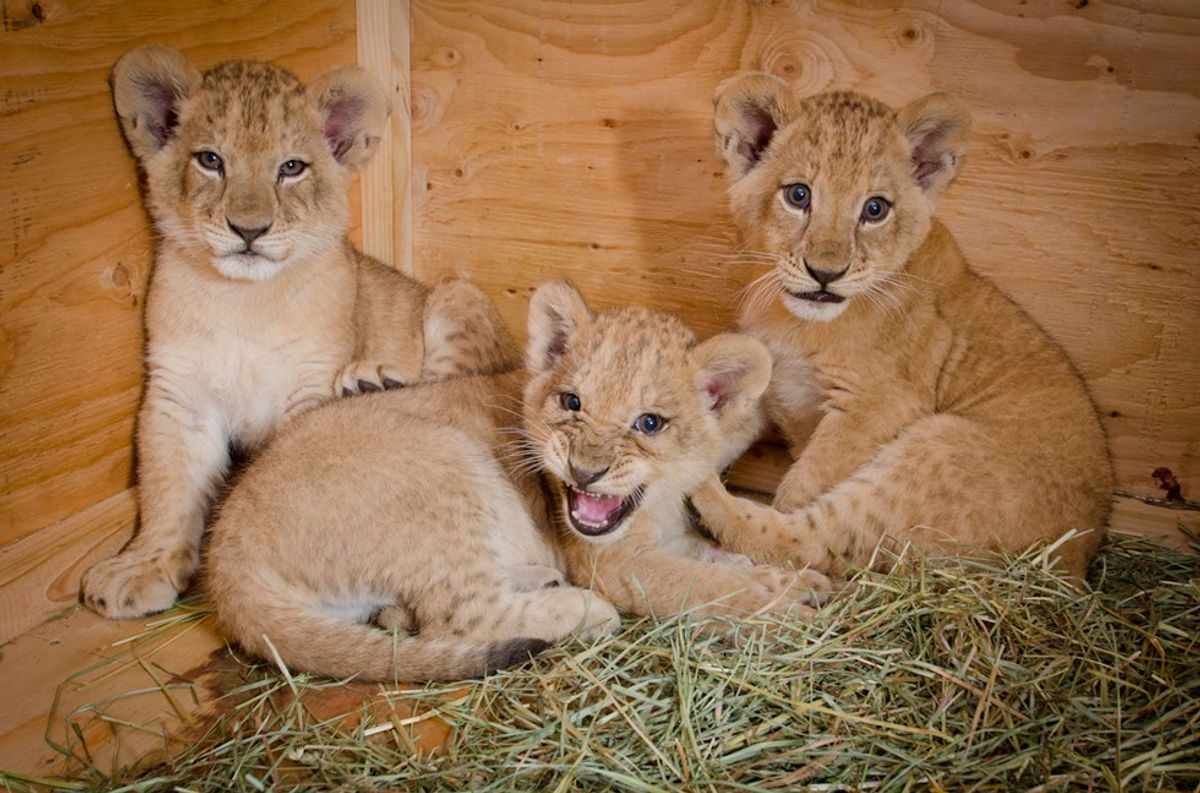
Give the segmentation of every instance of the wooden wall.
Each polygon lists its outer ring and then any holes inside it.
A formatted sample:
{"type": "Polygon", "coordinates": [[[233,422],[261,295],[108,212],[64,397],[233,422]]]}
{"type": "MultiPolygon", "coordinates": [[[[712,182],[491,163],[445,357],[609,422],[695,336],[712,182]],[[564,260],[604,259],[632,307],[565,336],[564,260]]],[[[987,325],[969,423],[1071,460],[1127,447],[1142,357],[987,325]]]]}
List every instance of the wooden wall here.
{"type": "MultiPolygon", "coordinates": [[[[1104,414],[1122,489],[1154,495],[1153,468],[1168,466],[1194,500],[1200,491],[1200,92],[1200,4],[1039,0],[884,3],[792,2],[447,2],[413,0],[411,22],[413,267],[420,278],[467,272],[488,287],[514,328],[521,329],[528,293],[544,279],[568,275],[597,306],[636,301],[682,314],[703,334],[731,326],[744,273],[722,255],[734,242],[711,136],[711,96],[719,81],[743,69],[768,70],[806,91],[851,87],[900,105],[935,89],[955,92],[973,109],[974,127],[967,166],[939,209],[973,263],[1030,311],[1069,352],[1084,373],[1104,414]]],[[[1195,525],[1197,515],[1126,502],[1119,506],[1117,525],[1172,535],[1180,515],[1195,525]]],[[[785,459],[767,450],[742,471],[742,483],[769,488],[785,459]]]]}
{"type": "Polygon", "coordinates": [[[335,64],[357,60],[355,5],[352,0],[283,0],[230,3],[219,0],[158,1],[153,0],[1,0],[3,29],[0,33],[0,643],[76,599],[79,573],[92,561],[115,551],[129,536],[135,512],[131,444],[142,373],[141,303],[151,258],[151,235],[140,199],[135,165],[120,137],[107,81],[114,60],[134,45],[153,43],[180,48],[202,68],[235,57],[271,59],[308,78],[335,64]]]}

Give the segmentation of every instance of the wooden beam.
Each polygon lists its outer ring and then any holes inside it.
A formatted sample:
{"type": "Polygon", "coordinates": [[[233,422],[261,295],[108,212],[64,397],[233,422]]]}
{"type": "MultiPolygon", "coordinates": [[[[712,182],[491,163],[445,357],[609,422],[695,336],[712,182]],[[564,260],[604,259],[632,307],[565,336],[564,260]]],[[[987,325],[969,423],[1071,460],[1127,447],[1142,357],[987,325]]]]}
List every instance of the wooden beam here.
{"type": "Polygon", "coordinates": [[[359,64],[378,78],[387,87],[391,102],[390,122],[379,152],[365,168],[361,178],[362,250],[407,274],[412,275],[410,172],[411,152],[409,57],[410,8],[407,1],[359,0],[357,4],[358,52],[359,64]]]}

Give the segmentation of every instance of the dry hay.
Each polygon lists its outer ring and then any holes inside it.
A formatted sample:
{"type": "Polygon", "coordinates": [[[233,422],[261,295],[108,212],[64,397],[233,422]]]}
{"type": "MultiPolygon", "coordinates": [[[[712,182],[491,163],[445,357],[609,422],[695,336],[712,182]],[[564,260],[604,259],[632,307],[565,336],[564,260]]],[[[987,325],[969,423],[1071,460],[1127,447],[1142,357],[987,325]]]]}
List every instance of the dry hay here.
{"type": "MultiPolygon", "coordinates": [[[[1045,567],[1043,556],[1033,552],[1002,564],[909,560],[894,574],[864,573],[809,623],[756,620],[737,624],[733,635],[715,635],[688,619],[638,622],[610,641],[552,649],[520,668],[451,687],[387,691],[347,713],[325,714],[305,695],[339,685],[263,665],[244,667],[233,707],[211,724],[189,752],[135,775],[40,781],[66,789],[210,791],[311,790],[898,790],[1200,790],[1200,556],[1180,554],[1130,537],[1110,537],[1092,569],[1090,590],[1081,591],[1045,567]],[[412,730],[444,721],[446,743],[435,751],[421,750],[412,730]]],[[[46,789],[21,776],[0,774],[10,790],[46,789]]]]}

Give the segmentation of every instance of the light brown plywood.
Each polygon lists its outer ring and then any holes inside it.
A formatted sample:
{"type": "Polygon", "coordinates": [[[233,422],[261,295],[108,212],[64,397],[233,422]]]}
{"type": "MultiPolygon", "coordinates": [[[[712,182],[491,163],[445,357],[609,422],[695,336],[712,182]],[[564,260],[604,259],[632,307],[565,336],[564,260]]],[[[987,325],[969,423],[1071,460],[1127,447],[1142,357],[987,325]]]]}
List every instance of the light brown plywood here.
{"type": "Polygon", "coordinates": [[[1200,237],[1200,10],[1192,3],[955,2],[871,3],[558,3],[521,0],[464,3],[418,0],[412,4],[413,259],[418,278],[466,272],[486,286],[515,330],[521,328],[528,294],[539,281],[570,277],[595,305],[645,303],[684,315],[702,334],[731,326],[744,276],[735,256],[721,176],[711,141],[711,97],[718,82],[742,69],[765,69],[809,91],[851,87],[900,105],[932,90],[952,91],[969,104],[975,120],[968,163],[959,182],[941,202],[941,213],[975,266],[1021,303],[1067,349],[1089,382],[1104,415],[1122,488],[1154,494],[1153,468],[1169,466],[1193,499],[1200,490],[1200,275],[1195,253],[1200,237]]]}

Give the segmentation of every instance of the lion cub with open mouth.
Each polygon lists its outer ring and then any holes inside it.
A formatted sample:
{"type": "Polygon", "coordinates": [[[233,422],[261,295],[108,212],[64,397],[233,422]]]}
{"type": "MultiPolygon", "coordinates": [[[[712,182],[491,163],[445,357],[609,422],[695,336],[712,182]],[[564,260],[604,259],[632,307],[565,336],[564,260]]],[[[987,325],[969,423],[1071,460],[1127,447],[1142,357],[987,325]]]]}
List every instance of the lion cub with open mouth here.
{"type": "Polygon", "coordinates": [[[563,585],[564,566],[576,584],[590,584],[625,611],[662,614],[717,600],[712,609],[741,614],[786,605],[802,597],[790,572],[754,566],[688,533],[684,495],[750,440],[759,428],[754,404],[769,380],[770,360],[761,343],[729,333],[699,344],[679,321],[641,308],[616,309],[593,316],[573,288],[552,283],[537,290],[530,304],[528,370],[427,384],[332,403],[298,418],[251,464],[220,510],[208,555],[208,585],[222,630],[249,651],[305,671],[367,679],[438,680],[475,676],[523,660],[529,653],[574,634],[589,638],[613,631],[620,623],[615,607],[586,589],[563,585]],[[558,506],[571,528],[559,526],[558,506]]]}
{"type": "Polygon", "coordinates": [[[541,469],[559,512],[559,540],[571,581],[592,586],[626,614],[664,616],[690,610],[695,613],[743,616],[766,610],[803,610],[816,590],[828,590],[831,584],[822,574],[752,564],[745,556],[727,553],[693,529],[685,496],[744,450],[763,427],[759,401],[770,379],[771,361],[765,346],[746,335],[721,334],[700,343],[679,319],[640,307],[615,308],[594,316],[576,291],[564,285],[543,286],[531,307],[529,367],[535,374],[526,389],[524,412],[529,463],[541,469]]]}

